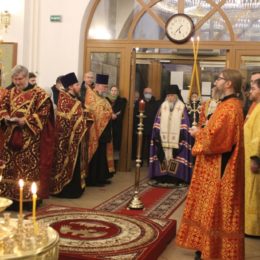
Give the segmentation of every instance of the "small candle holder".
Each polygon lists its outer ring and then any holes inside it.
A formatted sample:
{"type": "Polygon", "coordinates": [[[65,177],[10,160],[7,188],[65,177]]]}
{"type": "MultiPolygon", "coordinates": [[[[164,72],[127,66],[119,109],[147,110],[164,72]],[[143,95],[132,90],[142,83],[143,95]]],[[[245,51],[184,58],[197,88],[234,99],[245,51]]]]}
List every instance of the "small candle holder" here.
{"type": "Polygon", "coordinates": [[[24,243],[23,247],[24,245],[23,249],[26,251],[27,251],[31,250],[33,245],[31,237],[25,237],[24,239],[24,243]]]}
{"type": "Polygon", "coordinates": [[[3,250],[4,254],[13,254],[14,242],[14,240],[10,238],[7,238],[3,240],[3,250]]]}
{"type": "Polygon", "coordinates": [[[42,243],[48,243],[48,226],[49,228],[48,224],[47,224],[43,222],[39,222],[38,224],[40,232],[39,233],[40,238],[41,236],[42,243]]]}
{"type": "Polygon", "coordinates": [[[6,227],[7,225],[7,228],[10,224],[10,218],[11,214],[9,212],[5,212],[4,214],[3,212],[4,218],[4,223],[6,227]]]}

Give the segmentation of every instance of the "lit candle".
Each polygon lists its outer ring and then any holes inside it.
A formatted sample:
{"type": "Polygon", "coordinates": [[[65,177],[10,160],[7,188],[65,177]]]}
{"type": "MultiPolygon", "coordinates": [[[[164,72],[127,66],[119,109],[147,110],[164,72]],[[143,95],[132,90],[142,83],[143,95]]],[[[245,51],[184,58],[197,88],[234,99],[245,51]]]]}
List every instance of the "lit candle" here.
{"type": "Polygon", "coordinates": [[[144,112],[145,110],[145,101],[144,100],[140,100],[139,105],[139,112],[144,112]]]}
{"type": "Polygon", "coordinates": [[[19,181],[20,193],[19,208],[19,214],[20,218],[22,218],[23,210],[23,192],[24,182],[21,178],[19,181]]]}
{"type": "Polygon", "coordinates": [[[37,233],[36,218],[36,206],[37,196],[36,191],[37,193],[37,187],[35,182],[33,182],[31,187],[32,197],[32,217],[34,228],[34,232],[37,233]]]}

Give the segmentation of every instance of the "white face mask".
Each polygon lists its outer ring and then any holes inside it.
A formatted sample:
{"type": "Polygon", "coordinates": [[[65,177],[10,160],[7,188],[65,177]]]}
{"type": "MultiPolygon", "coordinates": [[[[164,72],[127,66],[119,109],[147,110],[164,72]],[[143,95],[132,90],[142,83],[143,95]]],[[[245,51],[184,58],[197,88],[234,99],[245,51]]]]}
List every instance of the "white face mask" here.
{"type": "Polygon", "coordinates": [[[146,100],[150,100],[152,96],[153,95],[149,93],[145,93],[144,96],[144,97],[146,100]]]}

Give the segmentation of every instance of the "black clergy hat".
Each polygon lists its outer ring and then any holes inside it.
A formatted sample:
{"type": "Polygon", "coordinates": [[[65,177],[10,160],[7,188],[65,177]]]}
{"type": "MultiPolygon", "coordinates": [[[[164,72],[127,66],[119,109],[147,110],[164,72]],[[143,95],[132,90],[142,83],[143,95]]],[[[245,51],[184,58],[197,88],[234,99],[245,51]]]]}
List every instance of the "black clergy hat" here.
{"type": "Polygon", "coordinates": [[[177,96],[180,92],[178,85],[170,85],[166,90],[166,95],[171,94],[177,94],[177,96]]]}
{"type": "Polygon", "coordinates": [[[174,84],[174,85],[167,86],[169,87],[166,89],[166,95],[171,94],[176,94],[181,101],[184,102],[182,96],[181,97],[181,92],[178,86],[179,85],[174,84]]]}
{"type": "Polygon", "coordinates": [[[100,74],[96,74],[96,84],[102,84],[106,85],[108,84],[109,76],[110,75],[100,74]]]}
{"type": "Polygon", "coordinates": [[[65,89],[72,85],[79,82],[78,81],[78,80],[74,72],[70,73],[69,73],[61,77],[60,80],[65,89]]]}

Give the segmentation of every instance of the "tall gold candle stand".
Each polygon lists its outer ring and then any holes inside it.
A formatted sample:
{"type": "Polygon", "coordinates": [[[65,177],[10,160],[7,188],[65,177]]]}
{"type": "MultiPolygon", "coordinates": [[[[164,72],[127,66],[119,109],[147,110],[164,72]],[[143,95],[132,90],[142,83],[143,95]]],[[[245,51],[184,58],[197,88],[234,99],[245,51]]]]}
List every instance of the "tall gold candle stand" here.
{"type": "Polygon", "coordinates": [[[140,174],[141,162],[142,162],[141,157],[142,146],[143,132],[143,120],[145,116],[143,112],[144,112],[144,102],[142,99],[139,104],[139,111],[140,113],[138,117],[139,117],[139,122],[137,130],[138,130],[137,135],[138,135],[137,144],[137,156],[136,161],[135,180],[135,189],[134,194],[131,200],[128,205],[128,209],[139,210],[143,209],[145,207],[144,206],[138,195],[139,193],[140,174]]]}

